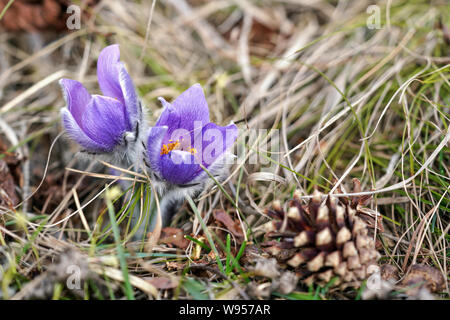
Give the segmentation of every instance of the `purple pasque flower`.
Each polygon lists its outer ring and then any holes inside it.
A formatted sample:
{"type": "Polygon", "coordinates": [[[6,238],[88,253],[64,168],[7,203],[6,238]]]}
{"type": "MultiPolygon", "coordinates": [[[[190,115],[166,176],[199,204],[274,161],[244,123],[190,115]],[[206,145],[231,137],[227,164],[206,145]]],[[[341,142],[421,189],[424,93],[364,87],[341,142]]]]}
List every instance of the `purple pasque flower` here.
{"type": "Polygon", "coordinates": [[[200,185],[208,179],[208,174],[203,170],[202,165],[213,175],[220,175],[226,168],[227,149],[231,147],[237,138],[238,130],[234,123],[223,127],[210,122],[208,106],[202,88],[199,84],[195,84],[185,91],[171,103],[159,98],[163,105],[164,109],[155,126],[149,129],[147,141],[147,166],[151,168],[153,176],[158,180],[172,186],[184,187],[196,185],[200,185]]]}
{"type": "Polygon", "coordinates": [[[119,45],[109,45],[101,51],[97,63],[97,72],[98,82],[103,95],[90,95],[84,86],[78,81],[67,79],[60,80],[67,106],[61,110],[61,114],[64,126],[68,135],[77,142],[89,153],[100,154],[115,152],[119,146],[127,150],[129,142],[135,142],[138,138],[142,121],[142,112],[140,103],[133,83],[123,64],[120,60],[119,45]]]}

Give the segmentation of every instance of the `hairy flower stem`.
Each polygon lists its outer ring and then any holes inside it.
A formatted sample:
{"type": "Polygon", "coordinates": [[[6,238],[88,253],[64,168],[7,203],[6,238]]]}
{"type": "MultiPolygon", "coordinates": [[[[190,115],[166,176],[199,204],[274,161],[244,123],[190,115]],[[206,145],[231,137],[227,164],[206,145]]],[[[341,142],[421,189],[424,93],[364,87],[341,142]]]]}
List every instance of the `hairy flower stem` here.
{"type": "MultiPolygon", "coordinates": [[[[133,240],[143,240],[148,232],[154,231],[157,223],[157,211],[155,199],[150,188],[143,191],[144,206],[140,200],[134,208],[132,216],[132,226],[134,229],[137,225],[138,228],[133,236],[133,240]],[[145,205],[145,199],[148,199],[150,194],[150,204],[145,205]]],[[[170,194],[159,195],[162,223],[162,227],[168,226],[173,217],[178,211],[184,203],[184,200],[175,198],[170,194]]]]}

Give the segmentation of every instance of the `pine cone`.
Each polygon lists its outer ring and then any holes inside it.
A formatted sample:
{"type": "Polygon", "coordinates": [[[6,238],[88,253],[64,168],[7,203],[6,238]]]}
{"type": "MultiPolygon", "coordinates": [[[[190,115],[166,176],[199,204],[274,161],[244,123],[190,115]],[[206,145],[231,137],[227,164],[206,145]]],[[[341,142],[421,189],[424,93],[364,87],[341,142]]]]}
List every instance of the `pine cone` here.
{"type": "MultiPolygon", "coordinates": [[[[265,247],[265,251],[276,258],[279,263],[289,268],[293,268],[302,282],[308,285],[315,283],[322,285],[329,283],[331,279],[336,278],[331,286],[352,287],[358,287],[363,279],[364,281],[373,270],[369,266],[376,263],[379,257],[372,235],[369,225],[377,225],[381,231],[382,227],[379,213],[362,206],[370,197],[339,198],[330,196],[323,200],[321,192],[315,191],[314,196],[307,204],[302,204],[299,192],[294,192],[294,199],[290,201],[288,211],[284,211],[279,201],[274,201],[273,208],[268,210],[267,214],[275,219],[265,225],[267,229],[265,247]]],[[[354,190],[356,193],[360,186],[359,181],[354,179],[354,190]]]]}

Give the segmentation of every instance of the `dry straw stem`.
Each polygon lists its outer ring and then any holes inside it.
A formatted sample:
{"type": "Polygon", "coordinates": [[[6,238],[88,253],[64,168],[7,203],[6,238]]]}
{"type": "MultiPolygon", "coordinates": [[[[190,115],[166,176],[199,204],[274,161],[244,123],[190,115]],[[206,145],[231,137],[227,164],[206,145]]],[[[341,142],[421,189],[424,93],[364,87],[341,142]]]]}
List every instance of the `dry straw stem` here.
{"type": "MultiPolygon", "coordinates": [[[[131,285],[141,290],[149,295],[155,298],[158,296],[158,291],[153,285],[146,281],[138,277],[133,275],[129,275],[129,280],[131,285]]],[[[92,270],[100,275],[105,275],[112,279],[122,282],[124,281],[122,271],[111,267],[107,267],[95,265],[91,265],[92,270]]]]}

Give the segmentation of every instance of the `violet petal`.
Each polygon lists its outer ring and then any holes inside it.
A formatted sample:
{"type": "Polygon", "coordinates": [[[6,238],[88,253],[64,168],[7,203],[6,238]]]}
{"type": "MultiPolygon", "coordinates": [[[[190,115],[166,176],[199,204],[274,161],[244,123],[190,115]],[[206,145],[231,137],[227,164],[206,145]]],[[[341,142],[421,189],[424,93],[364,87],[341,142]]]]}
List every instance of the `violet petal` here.
{"type": "Polygon", "coordinates": [[[112,98],[116,98],[125,104],[124,98],[122,93],[122,89],[120,85],[119,78],[119,64],[120,56],[119,45],[115,44],[107,47],[102,50],[98,58],[97,65],[97,72],[98,82],[101,90],[103,94],[112,98]]]}
{"type": "Polygon", "coordinates": [[[172,104],[178,113],[181,117],[179,127],[186,129],[190,131],[194,131],[194,122],[200,122],[203,126],[209,123],[209,111],[207,103],[202,87],[198,84],[195,84],[185,91],[172,102],[172,104]]]}
{"type": "Polygon", "coordinates": [[[195,163],[194,157],[191,153],[184,151],[176,150],[172,150],[169,154],[165,154],[160,157],[162,174],[163,178],[172,183],[180,185],[186,184],[193,180],[202,170],[200,166],[195,163]]]}
{"type": "Polygon", "coordinates": [[[126,116],[131,127],[128,129],[132,130],[132,128],[139,119],[139,103],[135,87],[133,83],[131,78],[126,70],[124,65],[120,62],[118,65],[119,73],[119,82],[123,96],[124,101],[127,113],[126,116]]]}
{"type": "Polygon", "coordinates": [[[169,127],[165,126],[156,126],[149,129],[147,141],[147,155],[149,162],[150,168],[161,177],[162,174],[160,162],[161,158],[161,151],[163,140],[169,127]]]}
{"type": "Polygon", "coordinates": [[[81,119],[84,112],[91,99],[91,96],[85,88],[80,82],[74,80],[68,79],[60,79],[59,83],[63,91],[64,97],[66,101],[68,109],[79,126],[82,126],[81,119]]]}
{"type": "Polygon", "coordinates": [[[180,128],[181,117],[178,111],[174,107],[174,106],[162,98],[159,98],[164,107],[164,109],[161,114],[155,125],[156,126],[167,126],[168,128],[167,132],[163,140],[163,144],[167,144],[172,137],[174,131],[180,128]]]}
{"type": "Polygon", "coordinates": [[[127,128],[127,124],[124,114],[124,105],[119,101],[113,98],[96,95],[94,95],[83,116],[83,128],[87,135],[98,143],[104,146],[108,150],[112,150],[119,142],[127,128]]]}
{"type": "Polygon", "coordinates": [[[212,122],[205,125],[202,130],[202,162],[205,167],[208,167],[212,164],[228,149],[233,145],[238,136],[238,130],[235,124],[231,124],[227,126],[220,126],[212,122]]]}
{"type": "Polygon", "coordinates": [[[63,125],[66,131],[70,138],[74,140],[87,150],[91,152],[102,152],[106,151],[106,148],[92,139],[83,132],[75,120],[73,116],[67,108],[61,108],[61,114],[63,125]]]}

